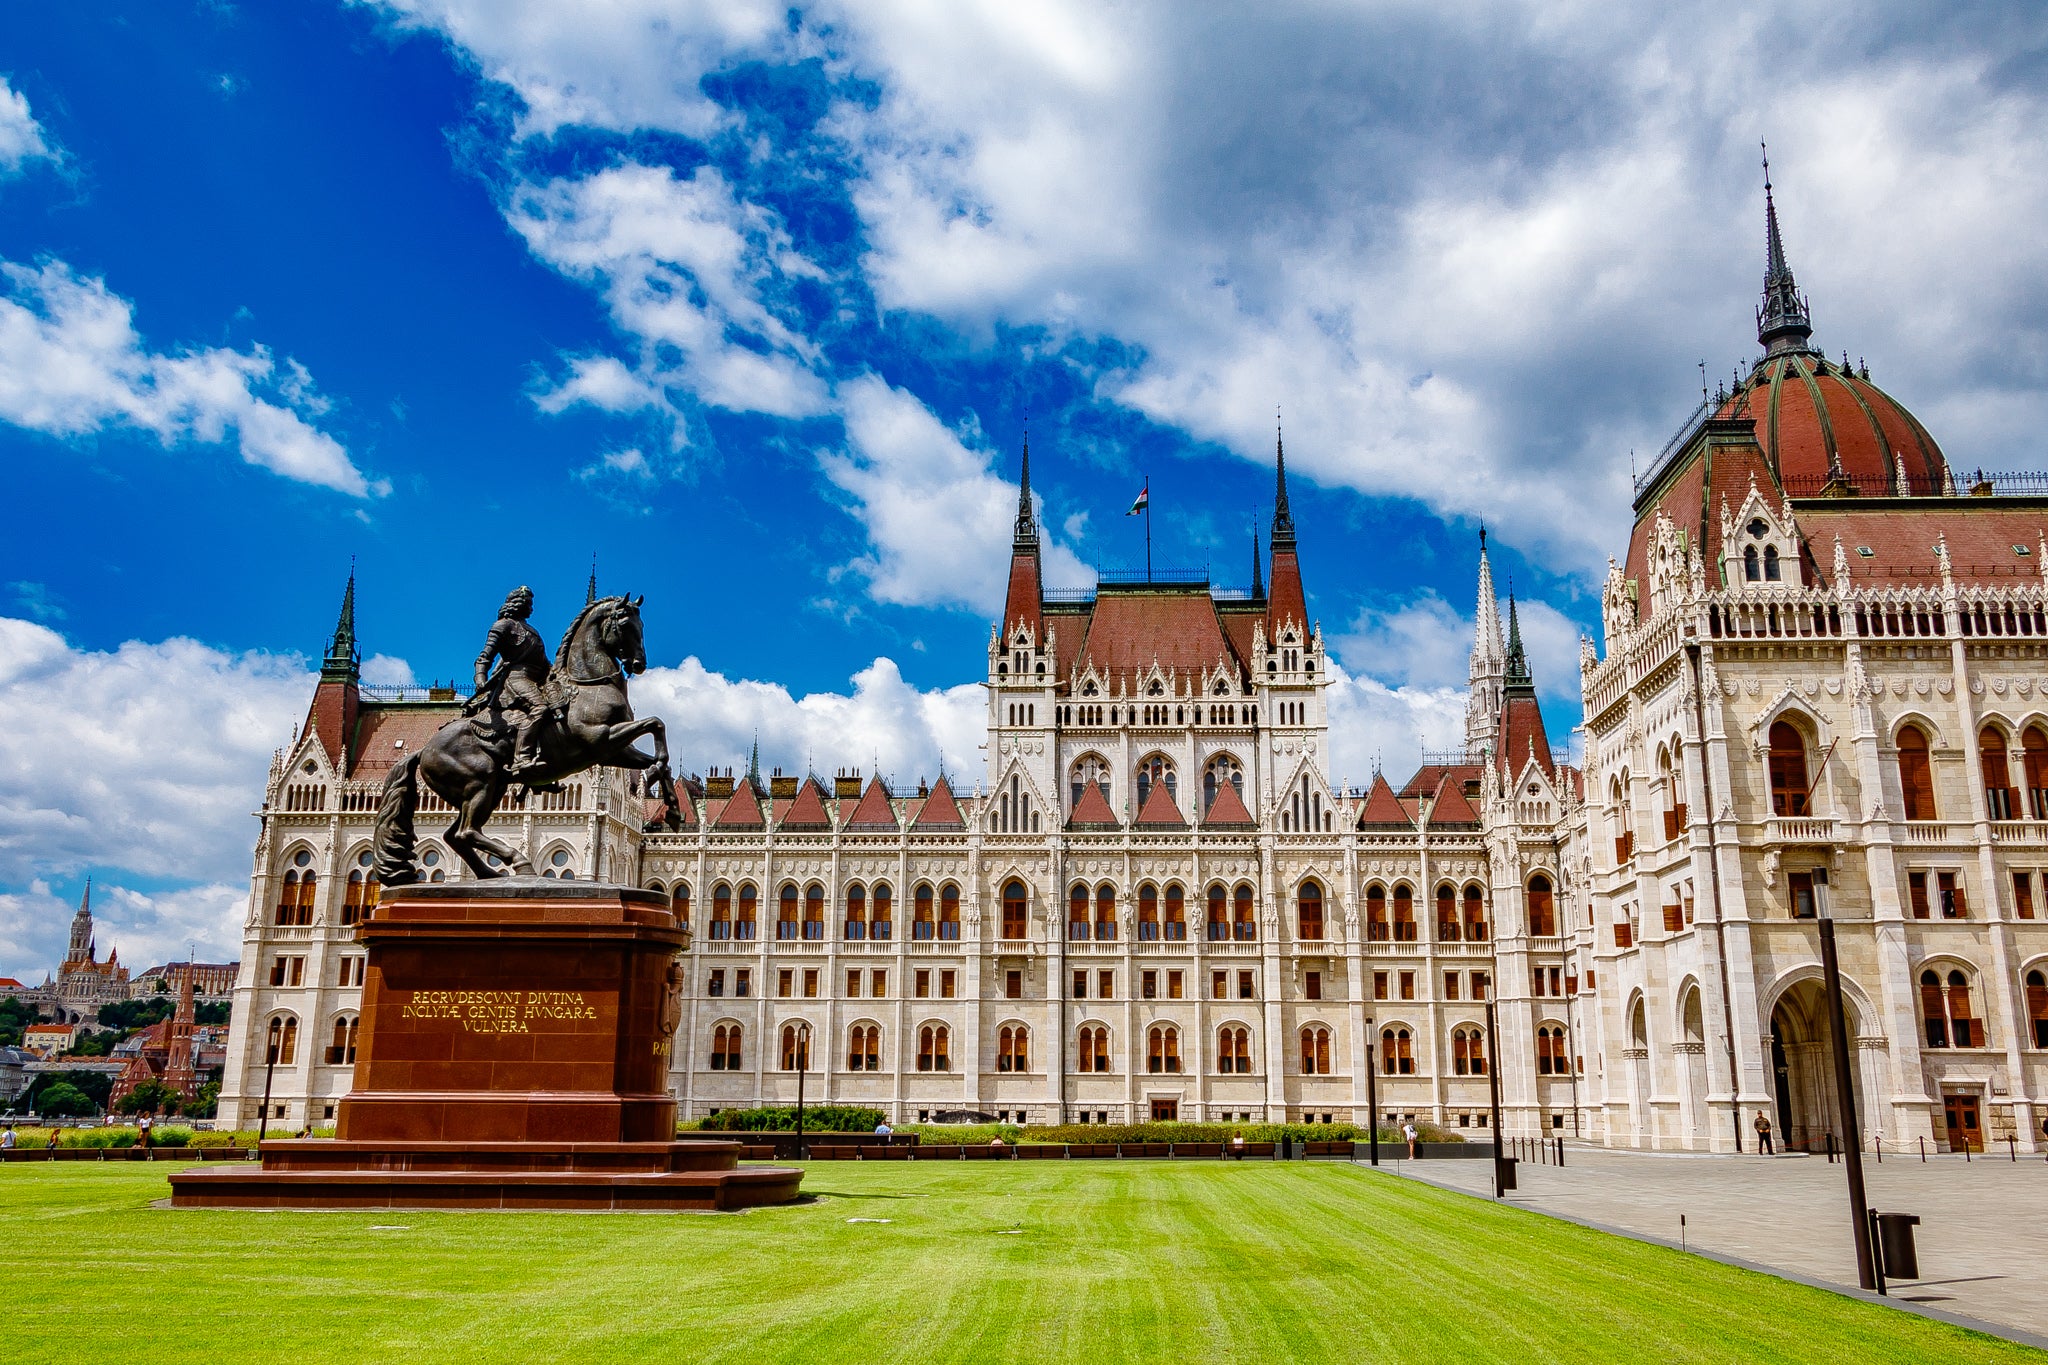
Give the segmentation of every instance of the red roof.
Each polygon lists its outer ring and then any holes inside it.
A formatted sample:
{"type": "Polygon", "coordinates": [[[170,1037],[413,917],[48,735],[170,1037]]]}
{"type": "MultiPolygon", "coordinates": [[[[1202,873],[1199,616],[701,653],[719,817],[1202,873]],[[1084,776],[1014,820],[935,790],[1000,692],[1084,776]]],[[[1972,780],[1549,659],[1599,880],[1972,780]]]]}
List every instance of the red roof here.
{"type": "Polygon", "coordinates": [[[912,832],[965,830],[965,822],[947,778],[942,774],[933,786],[911,824],[912,832]]]}
{"type": "Polygon", "coordinates": [[[1099,591],[1079,654],[1081,663],[1119,676],[1150,668],[1155,661],[1162,667],[1186,675],[1227,662],[1232,657],[1214,603],[1206,588],[1127,591],[1099,591]]]}
{"type": "Polygon", "coordinates": [[[1935,544],[1945,538],[1953,577],[1959,582],[2038,587],[2042,582],[2041,541],[2048,532],[2048,502],[2037,498],[1956,498],[1895,500],[1888,505],[1852,500],[1801,503],[1795,514],[1824,578],[1832,578],[1833,542],[1838,535],[1845,548],[1851,583],[1857,588],[1880,588],[1940,582],[1935,544]]]}
{"type": "Polygon", "coordinates": [[[1236,787],[1230,783],[1219,783],[1217,793],[1203,821],[1204,827],[1231,826],[1253,826],[1255,822],[1245,805],[1236,787]]]}
{"type": "Polygon", "coordinates": [[[1036,641],[1043,644],[1044,634],[1041,607],[1042,601],[1040,563],[1037,549],[1014,550],[1002,626],[1005,645],[1019,621],[1028,625],[1036,641]]]}
{"type": "Polygon", "coordinates": [[[1468,781],[1479,781],[1483,772],[1483,764],[1456,764],[1452,765],[1426,765],[1418,769],[1397,795],[1405,799],[1434,794],[1447,776],[1461,786],[1468,781]]]}
{"type": "Polygon", "coordinates": [[[825,806],[825,792],[815,776],[806,779],[796,796],[782,815],[778,828],[782,830],[830,830],[831,820],[825,806]]]}
{"type": "Polygon", "coordinates": [[[1533,697],[1509,697],[1504,704],[1498,755],[1502,769],[1511,779],[1521,772],[1533,749],[1535,761],[1546,774],[1554,767],[1538,700],[1533,697]]]}
{"type": "Polygon", "coordinates": [[[1447,777],[1439,787],[1428,821],[1428,828],[1467,826],[1474,827],[1480,824],[1479,816],[1464,795],[1461,784],[1447,777]]]}
{"type": "Polygon", "coordinates": [[[765,827],[766,820],[759,798],[751,782],[743,780],[736,785],[733,796],[719,809],[711,824],[716,829],[759,830],[765,827]]]}
{"type": "Polygon", "coordinates": [[[27,989],[21,981],[10,977],[0,977],[0,989],[27,989]]]}
{"type": "Polygon", "coordinates": [[[1157,827],[1185,828],[1187,823],[1163,782],[1152,784],[1148,795],[1140,810],[1135,823],[1139,827],[1157,827]]]}
{"type": "Polygon", "coordinates": [[[1814,353],[1794,351],[1766,357],[1716,414],[1721,417],[1747,415],[1755,418],[1759,443],[1783,483],[1795,496],[1816,493],[1836,469],[1867,497],[1894,490],[1898,460],[1904,459],[1910,492],[1934,494],[1945,484],[1946,465],[1939,447],[1910,412],[1868,380],[1814,353]]]}
{"type": "Polygon", "coordinates": [[[855,832],[896,831],[899,825],[887,791],[877,775],[872,778],[862,796],[846,821],[846,828],[855,832]]]}
{"type": "Polygon", "coordinates": [[[382,780],[392,767],[420,749],[450,720],[460,715],[459,705],[384,707],[371,703],[363,707],[358,721],[353,761],[346,775],[353,780],[382,780]]]}
{"type": "Polygon", "coordinates": [[[1120,827],[1120,823],[1109,805],[1101,785],[1097,783],[1089,783],[1084,786],[1083,792],[1068,823],[1069,829],[1093,826],[1120,827]]]}
{"type": "Polygon", "coordinates": [[[1282,623],[1290,619],[1305,633],[1310,629],[1296,551],[1291,548],[1274,548],[1271,558],[1267,636],[1269,643],[1275,638],[1282,623]]]}
{"type": "Polygon", "coordinates": [[[1374,827],[1412,830],[1413,822],[1382,773],[1377,773],[1358,821],[1358,828],[1362,829],[1374,827]]]}

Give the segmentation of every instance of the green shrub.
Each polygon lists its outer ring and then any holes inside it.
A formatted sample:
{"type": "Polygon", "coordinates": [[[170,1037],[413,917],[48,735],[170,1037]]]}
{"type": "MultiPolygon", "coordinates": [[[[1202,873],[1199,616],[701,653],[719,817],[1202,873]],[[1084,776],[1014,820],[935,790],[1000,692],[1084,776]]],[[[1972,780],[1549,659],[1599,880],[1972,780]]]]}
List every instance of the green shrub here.
{"type": "MultiPolygon", "coordinates": [[[[1137,1124],[1074,1124],[1033,1127],[1022,1130],[1021,1140],[1030,1143],[1182,1142],[1187,1143],[1222,1143],[1240,1135],[1248,1142],[1278,1142],[1284,1136],[1295,1141],[1366,1141],[1369,1135],[1363,1126],[1349,1123],[1313,1124],[1148,1122],[1137,1124]]],[[[1417,1123],[1419,1141],[1462,1141],[1458,1136],[1427,1124],[1417,1123]]],[[[1402,1142],[1398,1131],[1384,1127],[1380,1130],[1381,1143],[1402,1142]]]]}
{"type": "Polygon", "coordinates": [[[998,1123],[962,1125],[920,1124],[906,1125],[896,1128],[896,1132],[917,1134],[922,1144],[988,1145],[998,1135],[1007,1143],[1014,1144],[1029,1140],[1025,1130],[1015,1125],[998,1123]]]}
{"type": "MultiPolygon", "coordinates": [[[[695,1126],[697,1131],[749,1132],[795,1131],[797,1112],[794,1107],[770,1107],[744,1110],[728,1110],[699,1120],[695,1126]]],[[[870,1133],[885,1119],[881,1110],[848,1106],[827,1105],[804,1108],[804,1125],[806,1132],[870,1133]]]]}

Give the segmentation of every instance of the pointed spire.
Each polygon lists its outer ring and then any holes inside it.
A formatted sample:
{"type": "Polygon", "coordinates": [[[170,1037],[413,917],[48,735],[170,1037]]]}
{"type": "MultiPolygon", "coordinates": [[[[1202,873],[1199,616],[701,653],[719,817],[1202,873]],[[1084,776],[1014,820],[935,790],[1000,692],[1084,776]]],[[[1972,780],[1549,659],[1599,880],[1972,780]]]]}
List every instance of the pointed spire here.
{"type": "Polygon", "coordinates": [[[1031,492],[1029,462],[1028,421],[1023,440],[1020,470],[1020,494],[1013,539],[1013,549],[1036,548],[1040,539],[1031,492]]]}
{"type": "Polygon", "coordinates": [[[1263,600],[1265,593],[1259,536],[1256,526],[1252,527],[1252,582],[1251,595],[1254,600],[1263,600]]]}
{"type": "Polygon", "coordinates": [[[1519,628],[1518,609],[1516,599],[1510,585],[1510,598],[1505,687],[1508,695],[1534,695],[1534,686],[1519,628]]]}
{"type": "Polygon", "coordinates": [[[592,605],[597,601],[598,592],[597,583],[597,556],[593,552],[591,569],[587,586],[585,607],[592,605]]]}
{"type": "Polygon", "coordinates": [[[353,558],[337,623],[323,662],[322,681],[357,682],[359,661],[355,629],[355,568],[353,558]]]}
{"type": "Polygon", "coordinates": [[[1271,538],[1275,550],[1285,546],[1292,549],[1294,541],[1294,530],[1288,498],[1284,456],[1284,441],[1276,409],[1276,488],[1271,538]]]}
{"type": "Polygon", "coordinates": [[[1785,255],[1770,177],[1767,149],[1765,145],[1763,164],[1765,179],[1767,219],[1767,265],[1761,304],[1757,314],[1758,338],[1770,353],[1792,350],[1805,350],[1812,331],[1808,301],[1799,293],[1785,255]]]}
{"type": "Polygon", "coordinates": [[[753,740],[747,777],[749,784],[756,787],[760,786],[758,733],[753,740]]]}
{"type": "Polygon", "coordinates": [[[93,961],[96,957],[92,919],[90,908],[91,878],[88,876],[80,902],[71,925],[66,961],[93,961]]]}
{"type": "Polygon", "coordinates": [[[1471,677],[1475,679],[1496,674],[1505,658],[1501,623],[1487,545],[1486,531],[1482,525],[1479,534],[1480,547],[1475,617],[1475,640],[1471,655],[1471,677]]]}

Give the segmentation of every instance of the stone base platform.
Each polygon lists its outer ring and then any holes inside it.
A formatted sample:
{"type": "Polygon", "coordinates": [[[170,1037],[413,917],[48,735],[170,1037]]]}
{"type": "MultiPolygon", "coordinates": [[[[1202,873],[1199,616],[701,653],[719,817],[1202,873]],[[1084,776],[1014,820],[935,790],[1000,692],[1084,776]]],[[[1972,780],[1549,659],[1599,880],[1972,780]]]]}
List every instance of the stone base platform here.
{"type": "Polygon", "coordinates": [[[804,1172],[794,1168],[737,1166],[741,1144],[697,1142],[602,1142],[552,1145],[527,1142],[476,1143],[303,1140],[264,1142],[261,1168],[219,1167],[179,1171],[170,1176],[173,1207],[368,1209],[531,1209],[613,1211],[731,1210],[790,1202],[797,1198],[804,1172]]]}

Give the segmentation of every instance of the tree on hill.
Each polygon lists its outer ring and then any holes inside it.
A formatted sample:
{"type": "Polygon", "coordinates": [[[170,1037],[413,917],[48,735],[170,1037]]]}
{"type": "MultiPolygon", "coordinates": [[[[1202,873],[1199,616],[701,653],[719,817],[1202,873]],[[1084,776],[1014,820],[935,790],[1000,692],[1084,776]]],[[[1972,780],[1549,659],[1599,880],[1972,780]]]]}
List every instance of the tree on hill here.
{"type": "Polygon", "coordinates": [[[33,1105],[34,1112],[51,1117],[81,1117],[93,1114],[98,1108],[89,1096],[71,1084],[60,1080],[42,1088],[33,1105]]]}
{"type": "Polygon", "coordinates": [[[194,1020],[195,1024],[205,1026],[227,1025],[230,1021],[231,1006],[229,1002],[195,1003],[194,1020]]]}
{"type": "Polygon", "coordinates": [[[123,1114],[139,1114],[176,1113],[182,1104],[182,1096],[160,1079],[152,1078],[141,1082],[115,1105],[116,1112],[123,1114]]]}
{"type": "Polygon", "coordinates": [[[18,1101],[17,1108],[43,1113],[42,1095],[50,1089],[62,1084],[85,1096],[88,1102],[87,1113],[96,1112],[105,1107],[112,1090],[113,1077],[93,1072],[78,1071],[39,1074],[18,1101]]]}
{"type": "Polygon", "coordinates": [[[175,1002],[167,998],[118,1001],[101,1006],[97,1012],[97,1022],[105,1027],[126,1032],[147,1026],[169,1017],[175,1012],[175,1002]]]}
{"type": "Polygon", "coordinates": [[[28,1024],[36,1022],[38,1014],[36,1009],[13,995],[0,1001],[0,1047],[17,1047],[21,1045],[24,1030],[28,1024]]]}
{"type": "Polygon", "coordinates": [[[216,1080],[200,1085],[192,1098],[184,1104],[182,1112],[187,1118],[212,1118],[216,1115],[221,1082],[216,1080]]]}

